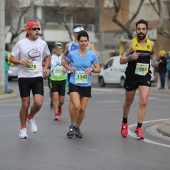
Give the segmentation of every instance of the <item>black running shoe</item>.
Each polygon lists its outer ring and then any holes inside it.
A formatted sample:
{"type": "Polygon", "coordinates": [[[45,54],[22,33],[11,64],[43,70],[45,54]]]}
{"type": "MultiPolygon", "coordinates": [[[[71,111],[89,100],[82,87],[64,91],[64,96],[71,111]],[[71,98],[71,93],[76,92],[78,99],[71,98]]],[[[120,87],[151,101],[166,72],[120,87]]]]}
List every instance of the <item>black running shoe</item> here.
{"type": "Polygon", "coordinates": [[[80,128],[76,127],[75,130],[75,134],[77,138],[82,138],[83,136],[81,132],[80,133],[80,128]]]}
{"type": "Polygon", "coordinates": [[[75,127],[74,126],[70,126],[69,128],[69,132],[67,134],[68,139],[69,138],[73,138],[75,134],[75,127]]]}

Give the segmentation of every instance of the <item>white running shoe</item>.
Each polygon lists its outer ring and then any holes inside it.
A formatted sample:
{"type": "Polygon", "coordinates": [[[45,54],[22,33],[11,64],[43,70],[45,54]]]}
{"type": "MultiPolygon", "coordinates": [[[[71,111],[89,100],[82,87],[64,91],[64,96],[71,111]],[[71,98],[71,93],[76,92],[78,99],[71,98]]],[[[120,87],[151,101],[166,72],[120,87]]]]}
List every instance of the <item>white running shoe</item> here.
{"type": "Polygon", "coordinates": [[[27,133],[27,129],[26,128],[22,128],[20,131],[19,136],[20,139],[27,139],[28,137],[27,133]]]}
{"type": "Polygon", "coordinates": [[[35,118],[29,120],[28,118],[28,123],[30,124],[30,128],[31,132],[36,133],[37,131],[37,126],[34,119],[35,118]]]}

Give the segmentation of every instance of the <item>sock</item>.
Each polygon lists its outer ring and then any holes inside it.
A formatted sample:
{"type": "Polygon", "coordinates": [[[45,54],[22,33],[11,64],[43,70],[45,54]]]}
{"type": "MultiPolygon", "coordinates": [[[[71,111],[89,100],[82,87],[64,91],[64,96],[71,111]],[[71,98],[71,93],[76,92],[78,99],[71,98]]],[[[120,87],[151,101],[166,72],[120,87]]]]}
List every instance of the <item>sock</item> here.
{"type": "Polygon", "coordinates": [[[26,126],[21,126],[21,130],[22,129],[26,128],[26,126]]]}
{"type": "Polygon", "coordinates": [[[139,123],[137,123],[137,128],[141,128],[142,127],[142,123],[137,122],[139,123]]]}
{"type": "Polygon", "coordinates": [[[29,119],[33,119],[34,116],[32,116],[28,115],[28,119],[31,120],[29,119]]]}
{"type": "Polygon", "coordinates": [[[122,123],[126,123],[126,125],[128,121],[126,120],[129,118],[125,118],[123,117],[122,123]]]}

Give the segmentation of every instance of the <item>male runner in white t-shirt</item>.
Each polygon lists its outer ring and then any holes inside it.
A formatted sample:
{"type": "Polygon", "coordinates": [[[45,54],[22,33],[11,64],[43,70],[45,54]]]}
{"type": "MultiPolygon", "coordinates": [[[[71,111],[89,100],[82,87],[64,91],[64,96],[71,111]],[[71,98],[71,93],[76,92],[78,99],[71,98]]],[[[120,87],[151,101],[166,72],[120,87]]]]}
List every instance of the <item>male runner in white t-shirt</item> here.
{"type": "Polygon", "coordinates": [[[35,133],[37,132],[37,126],[34,119],[35,114],[39,111],[42,105],[43,101],[44,90],[43,87],[43,71],[46,78],[49,74],[50,70],[48,70],[48,67],[50,63],[51,59],[50,51],[49,50],[46,42],[40,39],[38,39],[39,35],[39,24],[33,21],[31,21],[27,23],[26,28],[26,38],[23,39],[18,41],[15,45],[11,53],[10,60],[10,62],[17,64],[19,64],[18,76],[18,80],[19,88],[22,104],[20,111],[20,119],[21,127],[19,135],[19,138],[24,139],[28,139],[26,121],[28,120],[30,127],[31,131],[35,133]],[[28,112],[30,105],[30,91],[32,91],[33,95],[34,101],[31,107],[30,112],[28,112]],[[42,66],[42,62],[45,57],[46,57],[46,61],[44,69],[44,72],[42,66]]]}

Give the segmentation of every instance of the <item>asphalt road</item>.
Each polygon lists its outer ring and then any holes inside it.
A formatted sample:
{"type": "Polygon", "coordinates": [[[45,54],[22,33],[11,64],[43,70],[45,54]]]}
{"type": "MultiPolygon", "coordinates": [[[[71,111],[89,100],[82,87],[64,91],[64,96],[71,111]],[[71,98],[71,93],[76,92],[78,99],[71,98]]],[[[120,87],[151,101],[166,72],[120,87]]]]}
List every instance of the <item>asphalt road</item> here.
{"type": "MultiPolygon", "coordinates": [[[[138,140],[134,138],[133,133],[136,126],[138,103],[138,93],[136,94],[134,103],[133,103],[129,117],[129,134],[128,138],[122,138],[120,134],[122,115],[122,105],[124,101],[124,89],[117,87],[112,87],[100,88],[93,85],[92,92],[92,97],[89,101],[85,118],[81,128],[83,135],[82,139],[75,138],[70,140],[66,136],[70,122],[68,110],[68,104],[69,98],[66,94],[66,99],[63,108],[63,113],[59,121],[53,121],[54,112],[49,107],[50,99],[48,93],[48,88],[45,82],[45,94],[43,106],[39,113],[35,117],[38,127],[38,132],[35,134],[31,133],[28,125],[28,134],[29,138],[25,140],[19,139],[18,135],[20,126],[18,113],[19,111],[21,102],[19,97],[5,100],[0,100],[0,155],[0,170],[55,170],[124,170],[170,170],[170,139],[159,135],[154,131],[157,124],[165,119],[169,118],[169,105],[170,101],[169,94],[161,94],[151,93],[148,101],[147,112],[143,126],[144,130],[145,140],[138,140]]],[[[17,82],[10,82],[10,86],[17,92],[18,92],[17,82]]]]}

